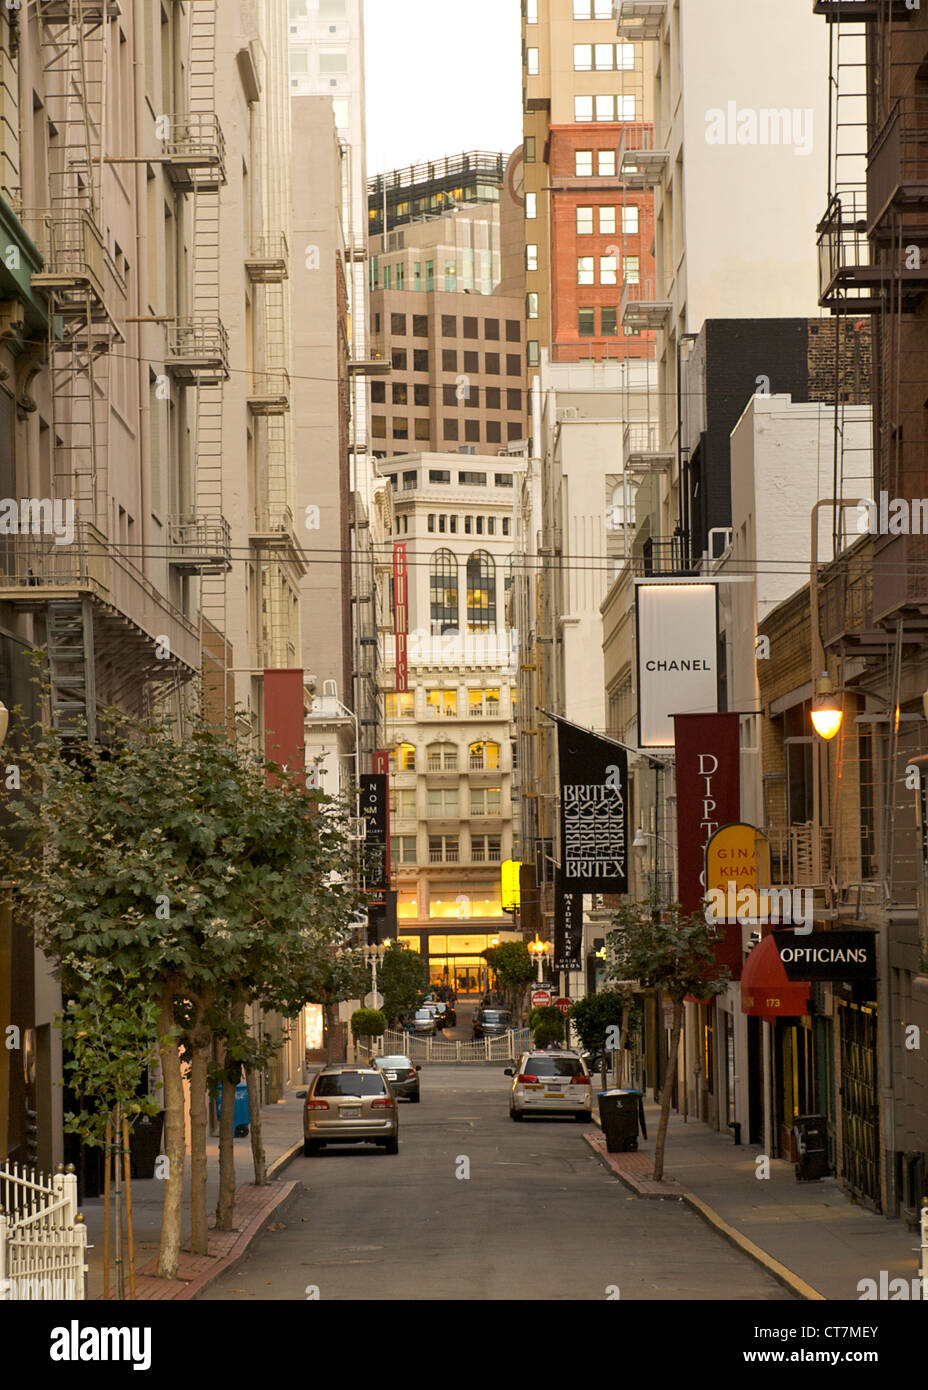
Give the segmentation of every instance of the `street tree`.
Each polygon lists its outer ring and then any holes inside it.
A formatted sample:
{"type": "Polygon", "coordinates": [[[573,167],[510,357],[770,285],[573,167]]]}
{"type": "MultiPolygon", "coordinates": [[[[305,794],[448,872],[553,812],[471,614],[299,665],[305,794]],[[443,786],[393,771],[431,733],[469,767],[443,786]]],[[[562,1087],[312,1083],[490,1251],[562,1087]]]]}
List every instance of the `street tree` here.
{"type": "Polygon", "coordinates": [[[243,1000],[298,1008],[297,991],[281,981],[288,970],[304,982],[328,947],[334,923],[344,924],[356,906],[354,894],[336,880],[351,856],[339,822],[323,812],[327,797],[309,795],[291,778],[270,786],[264,759],[236,747],[202,719],[191,718],[183,743],[163,726],[137,727],[112,710],[100,720],[100,743],[79,742],[40,728],[23,756],[25,798],[14,807],[28,834],[17,886],[38,942],[65,979],[70,969],[95,970],[104,962],[134,978],[158,1011],[156,1030],[164,1089],[167,1169],[158,1274],[175,1278],[180,1247],[183,1183],[186,1156],[183,1069],[189,1068],[191,1147],[191,1241],[194,1252],[206,1251],[206,1097],[209,1053],[218,1020],[243,1000]]]}
{"type": "Polygon", "coordinates": [[[620,1049],[624,1048],[624,1036],[627,1032],[628,1022],[628,1001],[624,991],[605,989],[584,996],[571,1005],[569,1016],[575,1027],[583,1048],[590,1053],[599,1053],[601,1058],[600,1067],[602,1086],[606,1088],[607,1053],[612,1035],[611,1030],[618,1030],[621,1039],[620,1049]]]}
{"type": "Polygon", "coordinates": [[[673,1009],[669,1058],[660,1100],[661,1111],[655,1146],[654,1181],[663,1179],[664,1153],[672,1095],[676,1078],[685,999],[689,994],[701,999],[710,999],[724,990],[730,978],[727,969],[716,964],[715,948],[722,938],[720,927],[706,920],[705,912],[686,913],[679,903],[664,905],[653,899],[646,902],[625,902],[613,916],[614,930],[607,935],[607,948],[612,956],[614,973],[620,978],[640,981],[643,986],[656,989],[671,1000],[673,1009]]]}
{"type": "Polygon", "coordinates": [[[390,1027],[394,1027],[400,1016],[407,1016],[413,1011],[428,982],[428,965],[419,954],[410,950],[399,942],[393,942],[386,949],[378,975],[378,986],[384,998],[383,1012],[390,1027]]]}
{"type": "Polygon", "coordinates": [[[517,1022],[521,1014],[524,992],[534,975],[534,965],[525,942],[501,942],[497,947],[489,948],[482,953],[496,976],[510,1010],[517,1022]]]}

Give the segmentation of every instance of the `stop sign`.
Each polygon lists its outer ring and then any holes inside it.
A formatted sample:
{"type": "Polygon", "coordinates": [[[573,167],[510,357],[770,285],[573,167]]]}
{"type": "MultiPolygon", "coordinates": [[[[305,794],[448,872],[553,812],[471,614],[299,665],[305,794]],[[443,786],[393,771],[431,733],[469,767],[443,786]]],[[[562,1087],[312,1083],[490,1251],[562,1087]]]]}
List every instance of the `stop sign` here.
{"type": "Polygon", "coordinates": [[[562,998],[555,999],[554,1004],[566,1017],[571,1005],[571,1000],[567,998],[562,998]]]}
{"type": "Polygon", "coordinates": [[[550,1006],[551,1002],[551,992],[546,989],[535,989],[531,995],[531,1003],[532,1007],[543,1007],[550,1006]]]}

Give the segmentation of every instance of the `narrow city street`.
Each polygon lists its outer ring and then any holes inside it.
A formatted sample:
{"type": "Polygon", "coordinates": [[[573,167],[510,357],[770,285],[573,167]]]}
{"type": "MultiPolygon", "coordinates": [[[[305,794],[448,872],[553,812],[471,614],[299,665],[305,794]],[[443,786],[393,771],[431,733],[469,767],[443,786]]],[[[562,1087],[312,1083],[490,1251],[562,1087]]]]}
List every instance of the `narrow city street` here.
{"type": "Polygon", "coordinates": [[[503,1066],[422,1066],[422,1103],[400,1102],[400,1152],[396,1158],[370,1147],[324,1150],[317,1158],[295,1158],[284,1176],[302,1182],[304,1191],[281,1219],[283,1229],[266,1231],[242,1265],[209,1287],[202,1299],[247,1301],[316,1298],[332,1300],[596,1300],[791,1300],[789,1293],[677,1201],[637,1199],[602,1167],[583,1139],[584,1126],[570,1119],[532,1119],[518,1125],[510,1122],[503,1066]]]}

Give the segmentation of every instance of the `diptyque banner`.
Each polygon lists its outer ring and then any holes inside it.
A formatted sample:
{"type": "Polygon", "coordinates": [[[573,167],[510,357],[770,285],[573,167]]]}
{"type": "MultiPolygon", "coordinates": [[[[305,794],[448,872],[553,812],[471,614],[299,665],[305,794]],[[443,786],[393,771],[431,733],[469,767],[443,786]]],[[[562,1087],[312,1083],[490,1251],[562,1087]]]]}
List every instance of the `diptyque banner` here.
{"type": "Polygon", "coordinates": [[[628,891],[628,830],[631,818],[627,758],[625,748],[557,717],[560,788],[561,870],[566,892],[624,893],[628,891]]]}
{"type": "MultiPolygon", "coordinates": [[[[740,821],[740,760],[739,717],[737,713],[720,713],[711,715],[679,714],[674,716],[676,757],[675,762],[679,867],[679,901],[685,912],[696,913],[706,893],[705,870],[707,845],[719,827],[740,821]]],[[[739,935],[737,961],[740,969],[740,939],[739,935]]]]}

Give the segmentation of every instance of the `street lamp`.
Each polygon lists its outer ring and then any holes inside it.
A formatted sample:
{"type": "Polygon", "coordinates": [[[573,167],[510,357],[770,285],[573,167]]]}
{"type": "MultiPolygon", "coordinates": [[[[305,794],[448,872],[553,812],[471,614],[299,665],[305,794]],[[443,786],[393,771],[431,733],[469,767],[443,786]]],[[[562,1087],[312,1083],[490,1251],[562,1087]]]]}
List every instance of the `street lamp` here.
{"type": "Polygon", "coordinates": [[[385,942],[377,945],[365,945],[363,949],[365,964],[372,969],[373,981],[372,993],[375,999],[378,995],[377,984],[377,967],[382,961],[389,942],[385,942]]]}
{"type": "Polygon", "coordinates": [[[542,969],[543,961],[550,949],[549,943],[541,942],[536,933],[535,940],[528,944],[528,949],[537,963],[537,981],[539,984],[543,982],[542,969]]]}
{"type": "Polygon", "coordinates": [[[815,682],[815,690],[811,713],[811,721],[816,732],[824,741],[829,741],[836,736],[840,729],[843,719],[843,710],[837,698],[837,692],[826,670],[815,682]]]}

